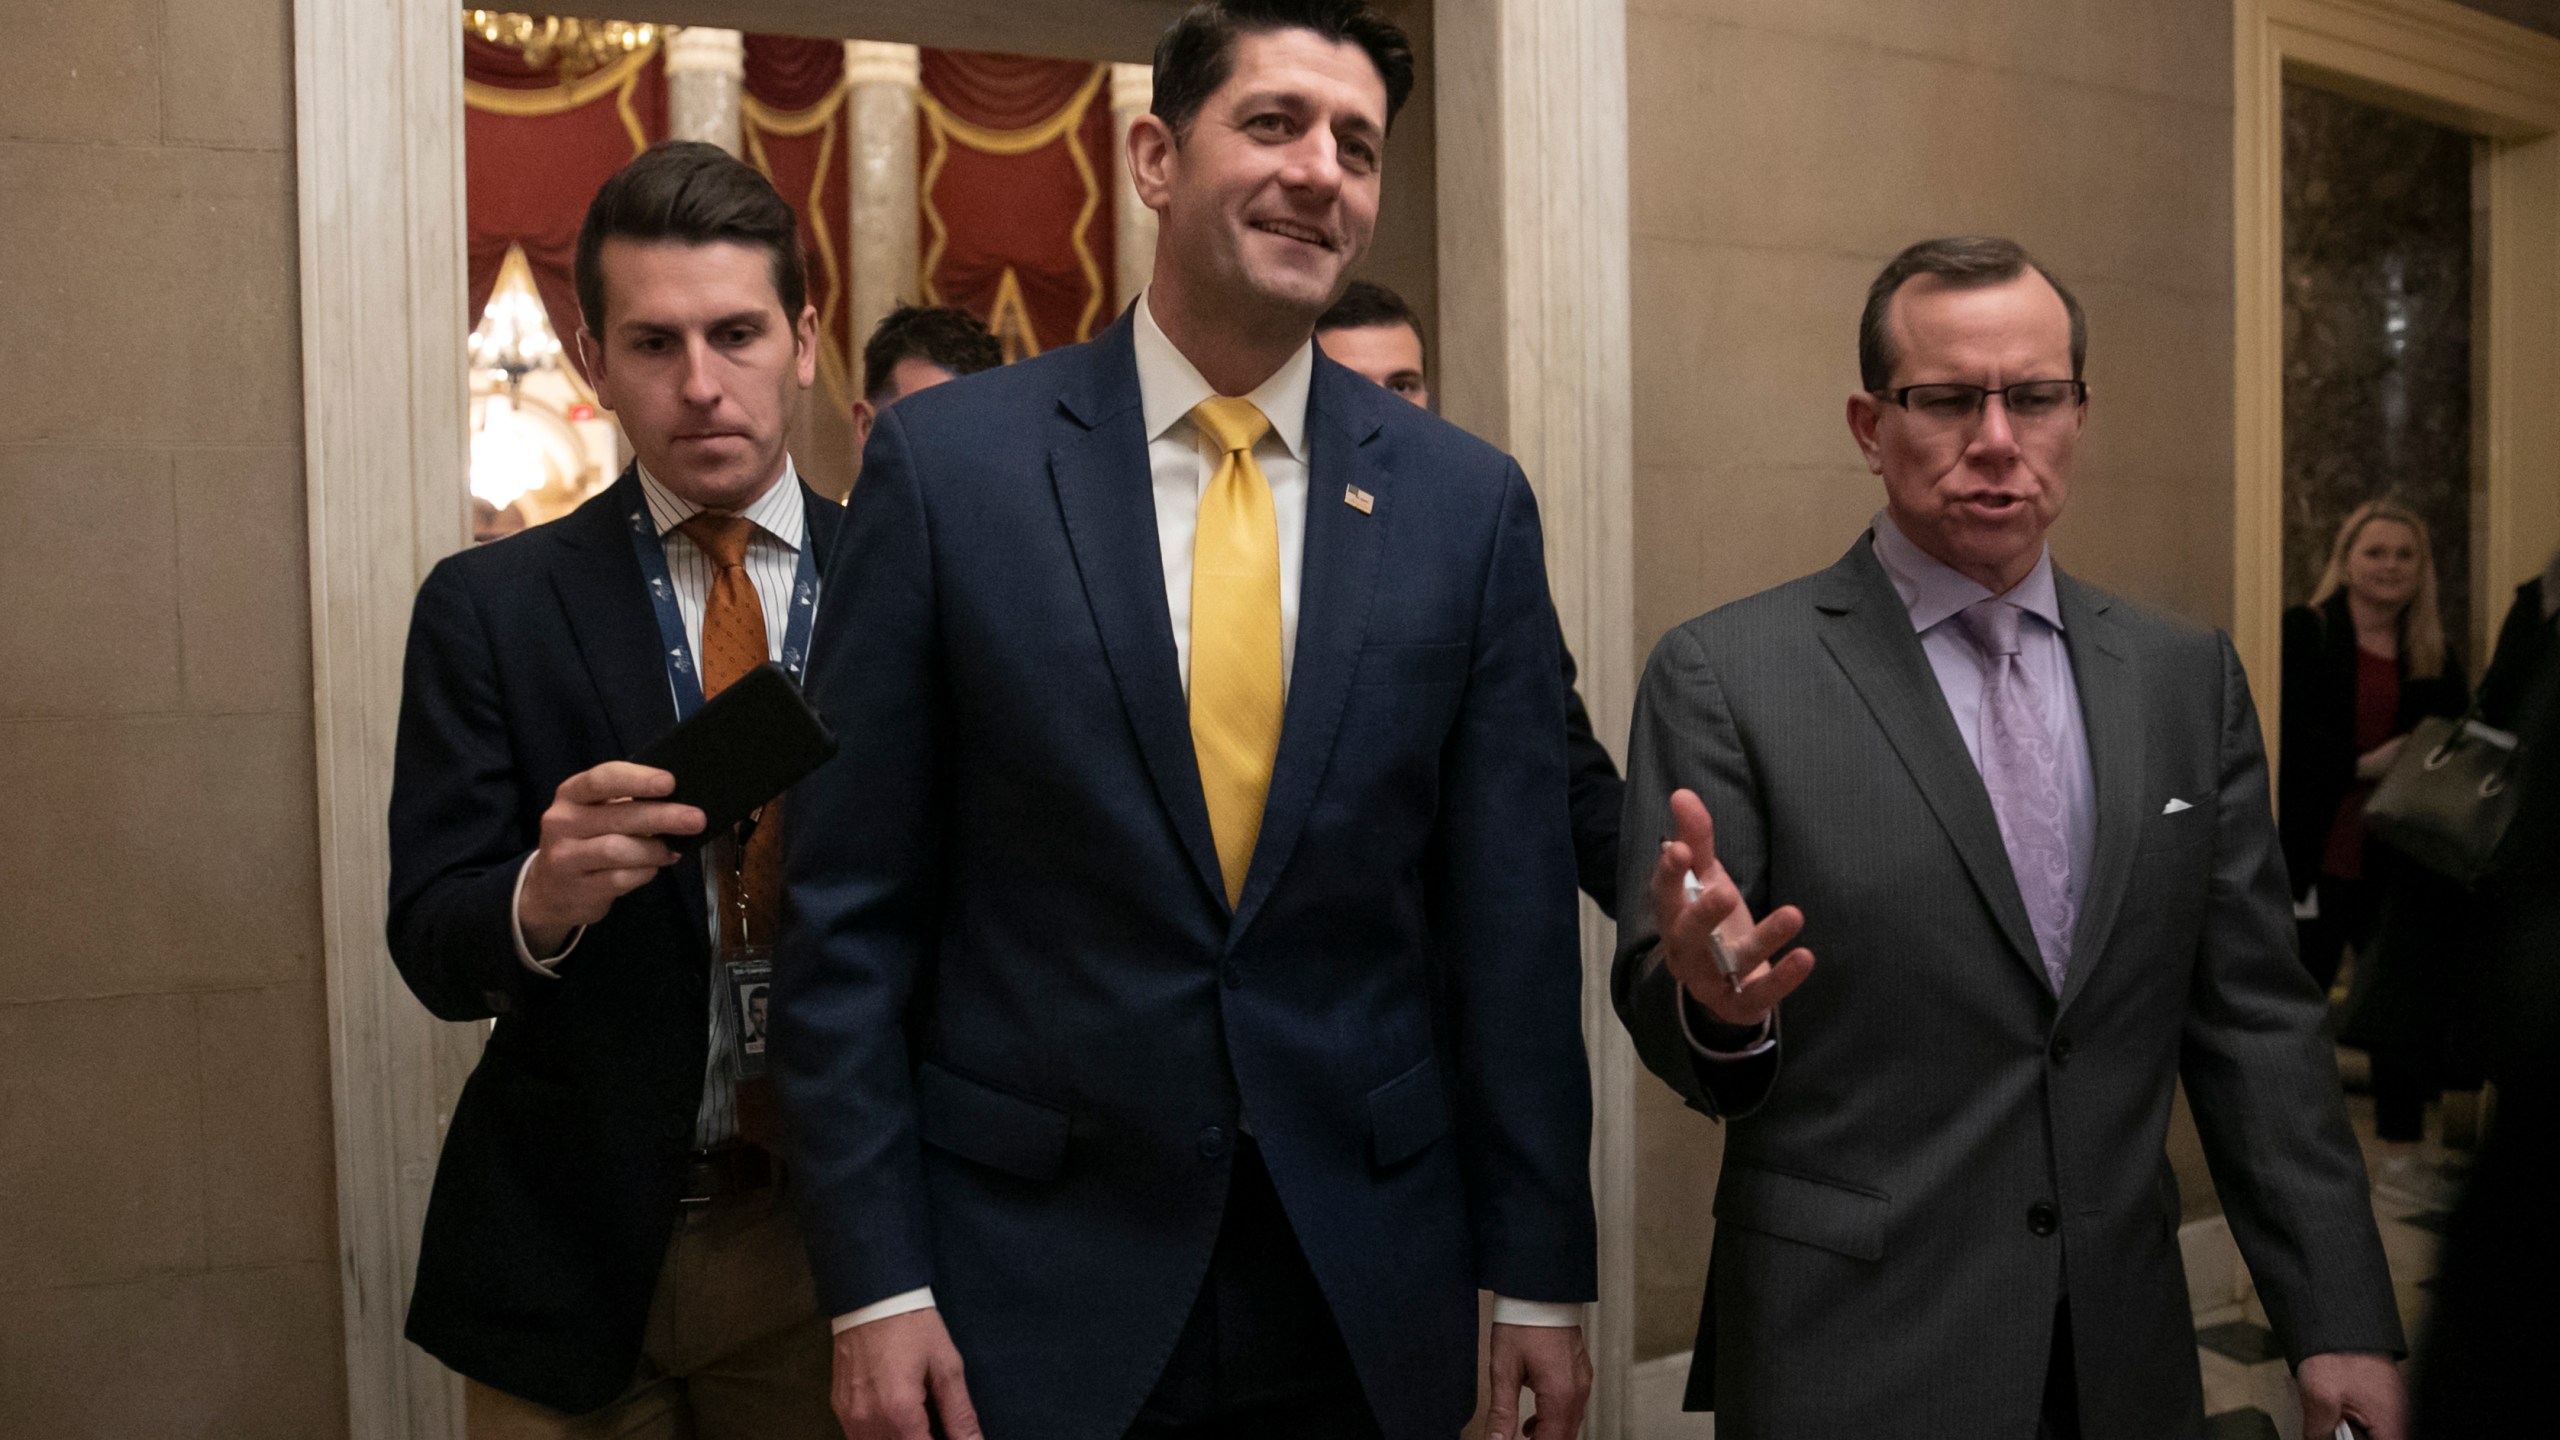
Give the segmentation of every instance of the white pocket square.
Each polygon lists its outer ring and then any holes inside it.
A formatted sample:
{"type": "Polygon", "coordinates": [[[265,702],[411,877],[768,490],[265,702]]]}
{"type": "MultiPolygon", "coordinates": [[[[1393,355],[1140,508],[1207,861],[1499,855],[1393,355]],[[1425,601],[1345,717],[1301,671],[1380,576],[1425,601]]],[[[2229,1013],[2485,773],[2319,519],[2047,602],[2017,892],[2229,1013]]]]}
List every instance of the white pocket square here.
{"type": "Polygon", "coordinates": [[[2178,798],[2172,798],[2165,804],[2162,815],[2172,815],[2187,811],[2194,807],[2188,802],[2178,798]]]}

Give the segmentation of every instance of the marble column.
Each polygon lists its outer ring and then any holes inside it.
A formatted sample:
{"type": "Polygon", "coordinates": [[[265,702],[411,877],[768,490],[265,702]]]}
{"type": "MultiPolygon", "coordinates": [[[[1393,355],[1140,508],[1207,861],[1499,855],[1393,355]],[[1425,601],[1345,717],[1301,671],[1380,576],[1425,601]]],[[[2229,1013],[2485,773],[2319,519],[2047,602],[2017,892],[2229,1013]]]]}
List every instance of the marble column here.
{"type": "Polygon", "coordinates": [[[1139,200],[1128,169],[1128,137],[1134,120],[1151,109],[1153,90],[1151,65],[1116,63],[1112,65],[1109,89],[1113,124],[1113,157],[1116,251],[1115,309],[1127,307],[1147,284],[1152,271],[1157,231],[1157,215],[1139,200]]]}
{"type": "MultiPolygon", "coordinates": [[[[1634,491],[1626,0],[1435,0],[1432,10],[1439,344],[1434,388],[1449,419],[1512,452],[1537,488],[1553,598],[1599,734],[1625,737],[1642,653],[1633,626],[1634,491]]],[[[1583,906],[1584,1026],[1593,1084],[1592,1172],[1599,1233],[1599,1304],[1589,1312],[1587,1335],[1596,1378],[1584,1433],[1603,1438],[1638,1434],[1632,1400],[1636,1298],[1637,1070],[1631,1044],[1609,1001],[1614,930],[1594,905],[1583,906]]]]}
{"type": "Polygon", "coordinates": [[[914,45],[848,40],[845,65],[850,119],[847,157],[852,219],[850,301],[851,336],[856,370],[860,351],[879,321],[900,303],[917,301],[921,293],[918,115],[921,55],[914,45]]]}
{"type": "Polygon", "coordinates": [[[744,36],[740,31],[694,26],[671,29],[664,44],[670,138],[706,141],[719,146],[735,157],[742,154],[742,104],[744,93],[744,36]]]}

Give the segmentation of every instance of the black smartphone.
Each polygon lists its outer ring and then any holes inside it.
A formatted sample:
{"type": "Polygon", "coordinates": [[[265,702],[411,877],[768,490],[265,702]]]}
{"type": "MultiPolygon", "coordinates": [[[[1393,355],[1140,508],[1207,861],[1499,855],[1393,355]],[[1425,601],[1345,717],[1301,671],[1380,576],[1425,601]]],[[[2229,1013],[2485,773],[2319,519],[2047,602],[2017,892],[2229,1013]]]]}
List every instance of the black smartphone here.
{"type": "Polygon", "coordinates": [[[756,667],[709,699],[695,714],[630,757],[634,763],[670,771],[676,782],[670,800],[700,808],[706,816],[706,828],[697,835],[662,837],[680,853],[728,831],[835,754],[838,740],[782,668],[769,662],[756,667]]]}

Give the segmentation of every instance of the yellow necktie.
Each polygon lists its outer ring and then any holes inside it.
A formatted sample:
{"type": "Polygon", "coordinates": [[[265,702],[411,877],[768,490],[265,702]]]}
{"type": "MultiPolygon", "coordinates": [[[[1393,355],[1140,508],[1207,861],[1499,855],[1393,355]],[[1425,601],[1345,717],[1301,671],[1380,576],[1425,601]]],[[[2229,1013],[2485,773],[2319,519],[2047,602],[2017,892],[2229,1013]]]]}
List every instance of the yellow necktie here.
{"type": "Polygon", "coordinates": [[[1197,760],[1226,892],[1231,906],[1239,902],[1261,823],[1281,732],[1283,705],[1280,580],[1275,510],[1269,483],[1250,452],[1271,423],[1248,399],[1213,397],[1194,408],[1190,418],[1224,453],[1200,501],[1195,537],[1190,618],[1190,717],[1197,760]]]}

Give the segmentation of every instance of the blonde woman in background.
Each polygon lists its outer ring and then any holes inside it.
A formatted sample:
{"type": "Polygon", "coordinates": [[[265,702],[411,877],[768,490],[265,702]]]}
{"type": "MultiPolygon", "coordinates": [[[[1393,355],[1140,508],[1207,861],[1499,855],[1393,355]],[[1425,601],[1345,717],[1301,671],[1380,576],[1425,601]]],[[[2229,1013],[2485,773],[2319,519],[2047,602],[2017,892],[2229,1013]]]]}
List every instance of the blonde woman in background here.
{"type": "MultiPolygon", "coordinates": [[[[2420,719],[2461,714],[2469,703],[2468,686],[2443,634],[2432,540],[2423,518],[2401,503],[2376,499],[2354,509],[2337,533],[2329,564],[2309,603],[2285,615],[2281,829],[2301,920],[2302,956],[2316,983],[2329,986],[2348,947],[2358,956],[2353,999],[2343,1041],[2371,1052],[2377,1131],[2385,1142],[2412,1149],[2423,1139],[2425,1104],[2449,1083],[2476,1085],[2475,1064],[2448,1064],[2451,974],[2466,948],[2448,935],[2464,909],[2453,885],[2368,839],[2363,806],[2420,719]]],[[[2414,1160],[2404,1154],[2393,1168],[2416,1176],[2414,1160]]]]}

